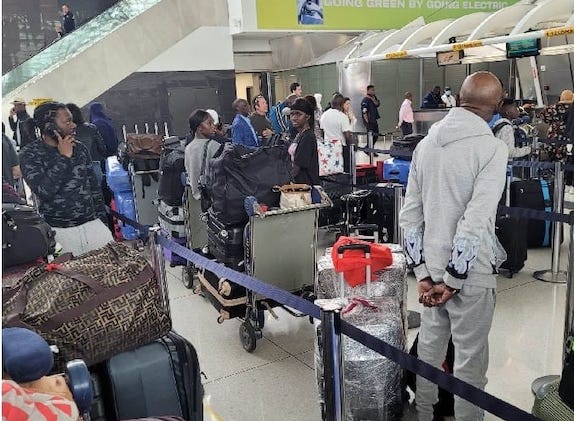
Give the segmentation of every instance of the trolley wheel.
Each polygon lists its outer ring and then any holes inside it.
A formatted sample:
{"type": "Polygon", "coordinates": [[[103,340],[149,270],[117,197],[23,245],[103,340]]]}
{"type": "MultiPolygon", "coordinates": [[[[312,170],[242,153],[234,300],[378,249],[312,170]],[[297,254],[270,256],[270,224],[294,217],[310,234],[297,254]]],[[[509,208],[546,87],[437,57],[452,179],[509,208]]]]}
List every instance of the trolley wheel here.
{"type": "Polygon", "coordinates": [[[183,267],[182,272],[182,282],[185,288],[189,289],[193,289],[194,283],[194,267],[192,266],[187,265],[183,267]]]}
{"type": "Polygon", "coordinates": [[[257,340],[257,335],[255,329],[249,320],[245,320],[240,326],[239,332],[240,340],[244,349],[249,353],[253,352],[256,348],[257,340]]]}
{"type": "Polygon", "coordinates": [[[251,311],[249,315],[251,319],[257,328],[262,329],[264,328],[265,322],[265,314],[263,309],[260,308],[255,311],[251,311]]]}

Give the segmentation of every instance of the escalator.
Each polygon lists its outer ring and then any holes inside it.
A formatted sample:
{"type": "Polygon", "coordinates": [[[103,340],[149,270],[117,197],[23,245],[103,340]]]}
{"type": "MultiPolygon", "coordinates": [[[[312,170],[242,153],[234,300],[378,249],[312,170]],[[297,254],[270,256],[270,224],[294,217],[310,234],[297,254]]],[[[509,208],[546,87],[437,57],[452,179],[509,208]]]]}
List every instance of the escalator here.
{"type": "Polygon", "coordinates": [[[122,0],[96,17],[7,73],[2,77],[3,109],[9,110],[8,104],[14,97],[33,98],[53,98],[64,101],[71,101],[83,105],[99,95],[150,61],[201,26],[217,25],[227,11],[224,2],[212,0],[122,0]]]}

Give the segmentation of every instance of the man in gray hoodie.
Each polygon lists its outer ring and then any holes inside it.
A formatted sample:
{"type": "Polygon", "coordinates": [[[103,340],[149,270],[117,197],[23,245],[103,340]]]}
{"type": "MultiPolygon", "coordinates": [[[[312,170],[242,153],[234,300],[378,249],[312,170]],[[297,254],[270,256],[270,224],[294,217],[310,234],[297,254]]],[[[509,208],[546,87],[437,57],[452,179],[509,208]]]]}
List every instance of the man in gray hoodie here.
{"type": "MultiPolygon", "coordinates": [[[[502,87],[497,77],[488,72],[477,72],[466,78],[460,90],[461,107],[453,108],[444,119],[432,126],[427,137],[420,142],[413,155],[405,201],[400,217],[400,225],[405,231],[405,252],[416,277],[420,302],[425,305],[422,315],[418,346],[419,359],[439,367],[444,360],[450,335],[455,345],[454,376],[483,389],[486,384],[486,372],[488,364],[488,336],[494,312],[496,280],[494,273],[507,256],[495,237],[495,220],[498,203],[504,188],[508,151],[504,142],[494,136],[487,123],[500,107],[503,95],[502,87]]],[[[416,403],[419,421],[431,421],[433,417],[433,406],[438,400],[438,386],[417,375],[416,403]]],[[[455,396],[455,414],[457,421],[476,421],[482,419],[482,410],[455,396]]]]}

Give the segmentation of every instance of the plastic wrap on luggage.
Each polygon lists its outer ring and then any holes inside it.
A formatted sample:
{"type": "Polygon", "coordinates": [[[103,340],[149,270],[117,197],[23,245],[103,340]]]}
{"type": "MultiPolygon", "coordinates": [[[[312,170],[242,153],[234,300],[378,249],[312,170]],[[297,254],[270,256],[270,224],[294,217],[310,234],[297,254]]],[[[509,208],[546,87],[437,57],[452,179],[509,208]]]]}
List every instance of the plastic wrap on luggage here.
{"type": "MultiPolygon", "coordinates": [[[[400,420],[402,413],[402,369],[395,363],[350,338],[343,336],[343,342],[345,409],[346,421],[365,420],[400,420]]],[[[345,307],[342,318],[349,323],[399,349],[404,351],[406,344],[406,340],[400,303],[394,297],[384,297],[372,298],[367,300],[355,297],[343,300],[345,307]]],[[[321,398],[323,389],[322,382],[322,355],[320,341],[317,339],[315,346],[315,364],[321,398]]],[[[320,324],[317,328],[317,338],[321,337],[320,324]]]]}
{"type": "MultiPolygon", "coordinates": [[[[396,297],[400,300],[404,298],[406,293],[406,260],[401,246],[394,244],[384,244],[391,249],[393,257],[393,264],[382,270],[376,272],[376,278],[372,280],[370,297],[378,297],[389,296],[396,297]]],[[[315,290],[317,298],[335,298],[341,296],[339,274],[335,271],[331,257],[331,248],[327,248],[324,256],[320,257],[317,262],[318,270],[317,284],[315,290]]],[[[356,296],[368,297],[366,283],[353,288],[346,283],[345,286],[344,297],[356,296]]]]}

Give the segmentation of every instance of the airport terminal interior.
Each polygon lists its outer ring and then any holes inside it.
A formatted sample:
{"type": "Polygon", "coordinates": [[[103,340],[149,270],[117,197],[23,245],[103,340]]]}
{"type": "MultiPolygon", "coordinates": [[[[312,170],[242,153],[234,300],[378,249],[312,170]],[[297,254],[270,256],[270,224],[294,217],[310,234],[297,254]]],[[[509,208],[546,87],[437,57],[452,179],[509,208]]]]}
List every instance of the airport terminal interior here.
{"type": "MultiPolygon", "coordinates": [[[[22,133],[12,111],[19,103],[31,116],[44,102],[76,103],[88,122],[95,102],[101,104],[121,143],[131,134],[186,138],[194,110],[216,110],[221,131],[231,137],[236,123],[237,98],[259,105],[258,98],[264,97],[278,120],[289,121],[289,112],[300,110],[291,101],[292,111],[282,109],[298,85],[303,96],[311,95],[324,113],[338,93],[350,102],[349,124],[359,147],[345,172],[341,160],[339,173],[357,174],[362,165],[373,169],[373,179],[365,181],[352,174],[343,182],[351,191],[392,184],[406,186],[406,177],[384,170],[396,156],[389,152],[404,135],[402,107],[407,96],[412,102],[411,134],[425,136],[432,125],[449,114],[445,94],[459,107],[461,86],[468,76],[478,71],[489,71],[501,81],[506,99],[524,114],[518,124],[528,141],[528,152],[519,157],[530,164],[509,170],[514,181],[544,179],[552,192],[539,210],[561,214],[574,212],[572,177],[559,165],[574,163],[572,148],[542,116],[549,106],[572,104],[574,84],[574,0],[87,0],[2,0],[2,119],[8,139],[21,149],[22,133]],[[367,86],[372,85],[380,103],[376,128],[365,126],[367,86]],[[541,152],[551,137],[562,142],[543,160],[541,152]],[[424,106],[437,88],[440,106],[424,106]]],[[[211,290],[169,255],[164,262],[173,330],[189,341],[197,351],[204,390],[204,419],[214,421],[317,421],[325,419],[319,399],[316,359],[317,322],[287,306],[263,310],[254,319],[263,329],[254,349],[247,351],[243,316],[224,318],[209,297],[217,293],[217,279],[211,290]]],[[[564,367],[567,328],[574,332],[574,278],[571,273],[571,225],[563,223],[561,240],[545,222],[544,244],[528,248],[525,264],[509,277],[497,276],[494,317],[490,328],[486,392],[530,414],[536,399],[532,383],[545,376],[560,376],[564,367]]],[[[312,290],[322,269],[315,264],[336,241],[351,216],[341,213],[336,220],[321,221],[322,209],[308,219],[286,219],[277,235],[261,221],[273,221],[274,215],[253,223],[257,208],[246,200],[245,209],[252,216],[245,237],[245,261],[261,263],[264,258],[289,261],[294,256],[304,256],[287,270],[306,268],[304,284],[312,290]],[[287,229],[298,221],[306,224],[307,229],[287,229]],[[265,243],[256,243],[256,237],[266,230],[265,243]]],[[[131,162],[124,172],[131,181],[133,214],[123,214],[145,225],[159,224],[158,168],[137,172],[131,162]]],[[[413,272],[408,271],[402,318],[409,321],[403,350],[408,352],[420,331],[416,315],[423,313],[413,272]]],[[[376,418],[344,415],[336,420],[417,421],[413,391],[404,392],[402,416],[381,411],[376,418]]],[[[256,271],[252,262],[252,274],[273,285],[284,273],[256,271]]],[[[184,245],[191,247],[190,211],[185,210],[184,245]]],[[[128,244],[138,243],[136,231],[120,229],[128,244]]],[[[396,196],[389,206],[395,220],[402,203],[396,196]]],[[[404,235],[399,227],[387,226],[397,243],[404,235]]],[[[20,187],[31,203],[38,204],[29,186],[20,187]]],[[[109,191],[117,207],[120,201],[111,185],[109,191]]],[[[3,286],[14,282],[14,267],[8,282],[3,274],[3,286]]],[[[543,418],[556,421],[574,420],[574,407],[571,418],[543,418]]],[[[486,411],[484,420],[502,419],[486,411]]],[[[369,383],[360,386],[369,396],[369,383]]]]}

